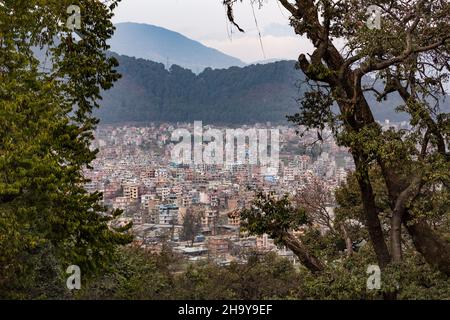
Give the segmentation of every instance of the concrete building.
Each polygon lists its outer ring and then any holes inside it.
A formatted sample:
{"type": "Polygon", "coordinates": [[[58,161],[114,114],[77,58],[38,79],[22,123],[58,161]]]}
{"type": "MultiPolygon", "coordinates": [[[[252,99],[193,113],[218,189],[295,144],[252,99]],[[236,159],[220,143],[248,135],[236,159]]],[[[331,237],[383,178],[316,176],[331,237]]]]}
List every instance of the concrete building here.
{"type": "Polygon", "coordinates": [[[160,205],[159,208],[159,218],[157,223],[165,225],[172,224],[178,224],[179,216],[179,207],[173,204],[168,204],[170,205],[160,205]]]}
{"type": "Polygon", "coordinates": [[[138,185],[132,184],[127,184],[123,186],[123,193],[124,197],[134,200],[137,200],[139,197],[139,189],[138,185]]]}

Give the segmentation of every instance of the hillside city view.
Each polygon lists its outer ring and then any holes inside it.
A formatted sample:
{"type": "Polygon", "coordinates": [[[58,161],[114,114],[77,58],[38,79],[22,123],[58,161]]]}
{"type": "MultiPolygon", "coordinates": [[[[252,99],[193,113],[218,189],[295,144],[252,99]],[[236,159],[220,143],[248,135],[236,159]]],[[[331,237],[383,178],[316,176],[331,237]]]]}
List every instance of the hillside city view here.
{"type": "MultiPolygon", "coordinates": [[[[240,211],[244,208],[249,208],[258,191],[282,197],[286,194],[296,195],[310,188],[316,188],[329,195],[325,204],[326,210],[332,221],[336,204],[332,194],[346,179],[348,173],[354,171],[355,167],[348,150],[336,144],[329,130],[324,132],[326,139],[317,146],[317,135],[308,134],[299,140],[298,129],[291,126],[278,126],[281,135],[279,170],[273,175],[262,170],[259,165],[250,164],[247,156],[245,163],[229,165],[180,165],[172,162],[171,150],[175,144],[170,137],[175,128],[189,128],[193,125],[161,123],[145,126],[100,126],[96,132],[96,140],[91,147],[100,149],[96,160],[92,163],[93,169],[85,172],[90,181],[85,187],[89,192],[102,192],[103,203],[111,208],[124,210],[117,223],[122,224],[132,222],[136,245],[154,252],[161,252],[163,244],[167,244],[189,261],[212,259],[219,264],[226,265],[233,261],[241,261],[244,251],[257,250],[263,252],[275,252],[296,264],[295,254],[284,246],[278,246],[265,234],[261,236],[250,236],[240,231],[240,211]],[[186,215],[197,216],[197,220],[187,220],[186,215]]],[[[382,125],[386,130],[390,128],[407,128],[407,123],[390,124],[388,120],[382,125]]],[[[256,124],[256,128],[273,127],[268,124],[256,124]]]]}
{"type": "MultiPolygon", "coordinates": [[[[84,308],[90,301],[103,316],[122,317],[155,312],[171,319],[268,318],[292,317],[310,308],[315,313],[354,314],[354,305],[388,314],[402,300],[439,301],[431,308],[418,304],[422,310],[448,306],[450,299],[450,2],[446,0],[77,0],[0,0],[0,308],[12,307],[16,315],[46,307],[45,314],[85,316],[84,308]],[[62,305],[64,314],[53,311],[62,305]]],[[[407,312],[415,313],[415,307],[408,305],[407,312]]]]}

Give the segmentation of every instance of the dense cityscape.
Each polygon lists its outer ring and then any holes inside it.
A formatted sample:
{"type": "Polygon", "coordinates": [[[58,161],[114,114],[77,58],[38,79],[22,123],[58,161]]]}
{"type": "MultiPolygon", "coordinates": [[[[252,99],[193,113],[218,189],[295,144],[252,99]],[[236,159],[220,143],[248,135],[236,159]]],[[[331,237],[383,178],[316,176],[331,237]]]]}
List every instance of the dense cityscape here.
{"type": "MultiPolygon", "coordinates": [[[[31,308],[18,308],[14,300],[59,301],[75,318],[92,314],[77,306],[92,301],[113,301],[95,310],[130,316],[139,304],[146,313],[160,313],[171,319],[212,319],[248,316],[274,319],[303,313],[309,306],[314,313],[331,312],[335,318],[341,306],[328,301],[417,300],[450,300],[450,0],[363,1],[301,0],[124,0],[0,1],[0,302],[7,299],[13,315],[42,306],[46,316],[56,314],[53,303],[33,303],[31,308]],[[323,309],[314,300],[324,300],[323,309]]],[[[348,319],[348,303],[342,303],[342,314],[348,319]]]]}
{"type": "MultiPolygon", "coordinates": [[[[134,244],[154,252],[160,252],[163,244],[167,244],[190,261],[209,259],[224,265],[242,259],[244,250],[274,251],[296,263],[294,254],[285,248],[276,246],[268,236],[250,237],[240,229],[240,209],[249,208],[257,192],[269,193],[274,196],[295,195],[314,184],[320,183],[330,194],[345,180],[348,173],[354,170],[354,163],[346,148],[337,146],[330,131],[325,130],[320,136],[314,131],[299,135],[303,128],[288,126],[274,127],[280,131],[280,157],[278,172],[272,175],[258,165],[248,163],[233,165],[181,165],[173,163],[171,154],[174,144],[171,138],[173,130],[181,128],[190,128],[191,124],[175,124],[162,123],[143,126],[100,126],[96,133],[96,140],[92,147],[99,149],[98,157],[93,163],[93,170],[87,170],[86,175],[91,181],[85,186],[89,192],[102,191],[104,204],[110,208],[124,210],[119,222],[122,226],[133,221],[134,244]]],[[[404,127],[406,123],[392,124],[386,121],[384,127],[404,127]]],[[[327,209],[332,217],[334,204],[331,196],[327,209]]],[[[256,124],[255,128],[275,128],[269,124],[256,124]]],[[[220,130],[225,128],[215,127],[220,130]]]]}

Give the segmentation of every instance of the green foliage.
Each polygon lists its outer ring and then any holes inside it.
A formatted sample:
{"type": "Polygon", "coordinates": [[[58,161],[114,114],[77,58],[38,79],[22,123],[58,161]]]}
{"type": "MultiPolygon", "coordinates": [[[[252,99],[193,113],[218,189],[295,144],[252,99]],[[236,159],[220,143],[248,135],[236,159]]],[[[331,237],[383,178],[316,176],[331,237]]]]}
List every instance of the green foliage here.
{"type": "Polygon", "coordinates": [[[195,212],[191,209],[188,209],[185,216],[183,220],[183,227],[181,235],[181,240],[184,241],[189,241],[194,242],[195,238],[200,232],[202,228],[201,222],[201,218],[200,214],[195,212]]]}
{"type": "Polygon", "coordinates": [[[299,125],[303,125],[308,126],[322,130],[324,130],[327,123],[330,127],[334,127],[333,123],[334,123],[336,116],[332,113],[331,108],[333,101],[332,97],[328,95],[321,91],[315,92],[306,92],[304,98],[300,100],[301,104],[302,104],[301,113],[297,113],[293,116],[288,116],[288,120],[299,125]]]}
{"type": "Polygon", "coordinates": [[[171,291],[174,283],[170,268],[180,262],[170,251],[165,250],[159,255],[149,253],[139,248],[127,248],[120,249],[120,256],[115,260],[110,272],[96,278],[85,286],[80,293],[75,296],[76,299],[134,299],[138,300],[147,299],[169,299],[171,296],[171,291]]]}
{"type": "MultiPolygon", "coordinates": [[[[416,251],[410,237],[404,233],[403,254],[403,261],[399,264],[390,264],[382,273],[383,283],[382,288],[384,292],[398,292],[398,299],[448,299],[450,290],[450,278],[424,262],[424,259],[416,251]]],[[[336,199],[338,206],[335,211],[337,220],[352,219],[359,222],[359,228],[352,228],[350,234],[353,239],[370,241],[364,226],[364,216],[361,199],[361,195],[356,178],[356,174],[351,174],[346,181],[336,192],[336,199]]],[[[430,190],[428,196],[419,197],[413,200],[410,206],[417,212],[417,216],[426,217],[433,227],[433,231],[444,236],[448,240],[448,230],[449,222],[447,189],[443,188],[430,190]]],[[[381,222],[388,235],[389,231],[389,224],[392,214],[386,187],[379,168],[375,166],[370,169],[370,178],[374,189],[376,206],[379,212],[381,222]]],[[[376,261],[373,253],[367,251],[366,245],[357,254],[358,256],[365,255],[371,259],[363,263],[369,264],[376,261]]]]}
{"type": "Polygon", "coordinates": [[[114,229],[110,224],[121,212],[108,212],[100,203],[102,195],[98,193],[88,194],[82,186],[88,181],[82,173],[96,156],[96,150],[89,150],[97,120],[91,114],[93,109],[97,107],[101,89],[109,89],[119,76],[113,69],[117,61],[105,56],[104,51],[108,49],[106,42],[113,32],[113,26],[110,20],[116,1],[109,8],[95,1],[5,1],[0,8],[0,221],[0,298],[44,298],[47,294],[52,295],[52,289],[43,294],[39,288],[48,280],[49,286],[60,285],[63,289],[66,283],[60,280],[62,274],[69,265],[80,265],[85,279],[108,268],[109,262],[115,259],[117,245],[129,243],[131,239],[122,229],[114,229]],[[83,40],[76,43],[60,21],[67,21],[66,8],[72,4],[80,5],[83,13],[83,40]],[[47,48],[52,67],[48,69],[42,69],[32,51],[33,47],[47,48]],[[49,261],[55,261],[50,267],[49,261]]]}
{"type": "Polygon", "coordinates": [[[225,267],[220,267],[213,264],[207,263],[195,265],[191,265],[184,274],[177,278],[178,294],[177,298],[186,299],[237,299],[252,300],[275,299],[287,299],[291,297],[299,297],[301,294],[299,285],[300,280],[299,274],[290,262],[284,259],[279,258],[275,254],[261,255],[254,253],[250,253],[248,257],[248,262],[244,264],[233,263],[229,266],[225,267]]]}
{"type": "MultiPolygon", "coordinates": [[[[161,64],[150,61],[112,54],[121,63],[117,69],[123,76],[112,89],[103,94],[102,108],[96,113],[105,123],[164,121],[169,122],[190,122],[201,119],[205,122],[224,124],[243,124],[259,122],[286,122],[286,115],[295,114],[298,110],[297,97],[302,97],[309,90],[305,83],[305,76],[295,68],[295,61],[284,61],[260,65],[253,65],[243,68],[234,67],[227,69],[215,70],[207,69],[197,76],[189,70],[173,65],[169,71],[161,64]]],[[[406,120],[404,116],[392,110],[391,103],[379,103],[373,101],[376,106],[375,114],[377,119],[406,120]]],[[[331,114],[324,108],[320,119],[327,119],[331,114]]]]}
{"type": "Polygon", "coordinates": [[[410,300],[420,300],[424,299],[447,300],[450,296],[450,279],[443,274],[432,270],[424,261],[421,257],[416,254],[408,254],[401,265],[390,266],[381,273],[381,290],[371,290],[367,289],[367,280],[369,276],[367,269],[369,265],[376,264],[376,258],[370,246],[366,245],[356,253],[349,257],[329,263],[325,271],[318,276],[308,273],[302,274],[304,295],[309,299],[330,299],[334,300],[351,299],[376,300],[383,299],[383,294],[397,292],[397,298],[401,300],[405,299],[410,300]]]}
{"type": "Polygon", "coordinates": [[[436,273],[417,255],[408,255],[403,264],[395,269],[389,269],[381,273],[382,286],[380,290],[367,290],[367,269],[376,259],[370,247],[366,245],[350,257],[335,260],[327,264],[326,269],[319,274],[313,274],[301,268],[296,268],[291,262],[272,253],[266,254],[251,252],[246,254],[247,262],[239,264],[234,262],[227,266],[220,266],[207,261],[185,265],[185,262],[166,249],[160,254],[152,254],[136,248],[127,248],[122,250],[121,259],[117,260],[114,266],[115,271],[98,278],[83,289],[81,293],[73,298],[80,299],[127,299],[152,300],[156,299],[169,300],[211,300],[234,299],[238,300],[291,299],[308,299],[312,300],[335,299],[382,299],[385,292],[390,292],[393,288],[398,291],[398,299],[449,299],[450,281],[441,273],[436,273]]]}
{"type": "Polygon", "coordinates": [[[252,203],[251,209],[246,209],[241,212],[242,226],[243,230],[248,232],[253,235],[262,235],[266,233],[279,244],[283,236],[287,232],[293,230],[297,230],[308,222],[306,212],[301,208],[296,207],[290,202],[288,194],[278,200],[272,196],[261,193],[260,192],[252,203]]]}
{"type": "Polygon", "coordinates": [[[242,264],[233,263],[229,266],[221,267],[206,261],[185,266],[184,262],[168,251],[164,251],[160,254],[151,254],[139,249],[128,249],[123,250],[123,258],[115,264],[116,272],[99,278],[88,287],[76,298],[85,299],[175,299],[180,300],[245,299],[271,299],[294,298],[300,296],[300,276],[291,263],[278,257],[274,254],[264,255],[250,253],[248,263],[242,264]]]}
{"type": "MultiPolygon", "coordinates": [[[[357,177],[357,173],[353,173],[348,176],[346,181],[335,191],[335,195],[337,206],[335,209],[336,217],[338,221],[349,219],[353,219],[363,224],[365,220],[361,198],[361,192],[358,185],[357,177]]],[[[386,187],[381,178],[381,174],[379,169],[375,167],[370,170],[370,175],[373,179],[372,185],[374,189],[376,206],[379,210],[381,215],[385,215],[391,212],[386,187]]]]}
{"type": "Polygon", "coordinates": [[[121,63],[117,70],[124,76],[114,88],[104,94],[103,105],[109,107],[104,110],[100,109],[99,116],[103,121],[110,123],[128,121],[140,122],[147,121],[167,121],[174,122],[183,121],[188,122],[201,119],[205,122],[224,123],[234,123],[238,124],[271,121],[276,122],[283,121],[286,113],[294,112],[296,108],[295,100],[291,98],[297,95],[296,81],[302,80],[302,76],[294,72],[294,63],[290,61],[279,62],[265,65],[255,65],[244,68],[233,67],[225,70],[213,70],[208,68],[199,75],[195,75],[192,71],[174,65],[167,71],[163,64],[112,54],[121,63]]]}

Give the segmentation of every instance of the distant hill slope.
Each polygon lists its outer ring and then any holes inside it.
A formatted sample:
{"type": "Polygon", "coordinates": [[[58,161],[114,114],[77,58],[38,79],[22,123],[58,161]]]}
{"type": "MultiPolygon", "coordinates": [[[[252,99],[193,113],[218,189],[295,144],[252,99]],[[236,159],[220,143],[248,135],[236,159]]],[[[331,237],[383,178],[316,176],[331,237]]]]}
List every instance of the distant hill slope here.
{"type": "Polygon", "coordinates": [[[197,74],[207,67],[216,69],[227,68],[233,66],[244,66],[245,64],[238,59],[227,55],[217,50],[205,46],[178,33],[159,27],[147,24],[127,23],[120,23],[115,25],[116,29],[115,33],[108,43],[111,45],[111,50],[119,54],[137,58],[141,58],[170,65],[175,64],[191,70],[197,74]]]}
{"type": "MultiPolygon", "coordinates": [[[[215,70],[207,69],[197,76],[189,70],[174,65],[169,71],[160,63],[113,54],[120,62],[118,70],[123,76],[113,89],[103,93],[102,108],[96,113],[104,123],[133,122],[167,121],[171,122],[200,120],[210,123],[240,124],[271,121],[275,123],[286,122],[286,115],[293,115],[299,111],[299,105],[295,100],[302,97],[307,88],[303,81],[305,76],[299,71],[294,69],[294,61],[283,61],[261,65],[253,65],[242,68],[234,67],[224,70],[215,70]]],[[[395,107],[403,103],[399,97],[392,96],[388,101],[377,103],[371,94],[366,94],[377,120],[403,121],[408,119],[405,114],[395,112],[395,107]]]]}
{"type": "Polygon", "coordinates": [[[199,75],[175,65],[169,71],[165,69],[164,65],[150,61],[122,56],[116,56],[120,63],[118,70],[123,76],[113,89],[103,93],[103,105],[98,114],[103,122],[146,121],[190,121],[201,120],[212,123],[249,123],[265,121],[279,122],[285,120],[285,115],[295,113],[298,109],[295,99],[301,95],[295,83],[303,78],[302,74],[293,70],[294,62],[286,61],[263,65],[254,65],[242,68],[234,67],[224,70],[217,70],[207,69],[199,75]]]}

